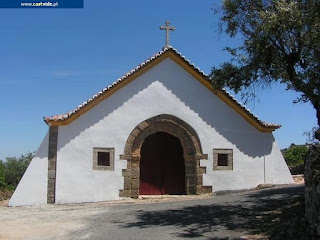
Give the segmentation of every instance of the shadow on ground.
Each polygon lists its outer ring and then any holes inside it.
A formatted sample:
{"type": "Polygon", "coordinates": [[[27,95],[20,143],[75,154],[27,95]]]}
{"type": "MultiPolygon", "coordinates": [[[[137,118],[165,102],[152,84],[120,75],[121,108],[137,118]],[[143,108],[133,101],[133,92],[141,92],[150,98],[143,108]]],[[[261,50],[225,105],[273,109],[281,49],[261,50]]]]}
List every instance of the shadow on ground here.
{"type": "Polygon", "coordinates": [[[183,233],[178,234],[179,237],[188,238],[201,237],[205,232],[223,231],[223,229],[243,231],[253,234],[267,233],[277,222],[281,213],[281,208],[295,201],[302,194],[301,188],[295,189],[274,189],[261,191],[249,194],[238,203],[230,203],[222,204],[198,205],[180,209],[161,211],[140,211],[136,213],[138,222],[126,223],[121,226],[125,228],[130,227],[148,228],[155,226],[176,226],[183,229],[183,233]]]}
{"type": "MultiPolygon", "coordinates": [[[[175,235],[172,237],[185,238],[227,239],[239,239],[240,236],[247,235],[260,235],[259,239],[263,239],[262,235],[269,236],[270,230],[279,224],[281,213],[286,206],[290,206],[299,199],[301,200],[304,190],[304,185],[297,187],[290,187],[270,189],[244,194],[234,194],[223,196],[219,196],[204,200],[194,201],[186,201],[187,206],[177,205],[172,205],[171,209],[165,210],[160,209],[154,210],[151,208],[145,210],[131,211],[132,218],[125,220],[115,218],[111,222],[119,228],[119,231],[124,231],[131,228],[145,229],[150,228],[165,228],[175,229],[175,235]]],[[[97,227],[92,225],[94,221],[91,218],[92,222],[91,226],[89,219],[88,228],[97,227]]]]}

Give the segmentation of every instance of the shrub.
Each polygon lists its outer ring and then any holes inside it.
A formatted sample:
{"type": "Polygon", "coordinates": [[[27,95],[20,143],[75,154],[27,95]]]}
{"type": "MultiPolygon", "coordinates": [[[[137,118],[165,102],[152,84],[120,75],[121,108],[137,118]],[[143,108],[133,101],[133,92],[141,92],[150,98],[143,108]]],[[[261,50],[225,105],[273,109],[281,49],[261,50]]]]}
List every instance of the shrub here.
{"type": "Polygon", "coordinates": [[[307,145],[297,145],[291,144],[291,146],[289,148],[284,151],[283,155],[289,167],[292,167],[300,164],[304,164],[304,159],[306,154],[308,150],[306,146],[307,145]]]}
{"type": "Polygon", "coordinates": [[[3,164],[2,160],[0,160],[0,188],[2,188],[6,186],[5,179],[5,171],[4,162],[3,164]]]}
{"type": "Polygon", "coordinates": [[[4,178],[6,186],[9,189],[15,189],[22,177],[33,157],[33,154],[29,152],[28,154],[22,155],[18,158],[14,157],[10,157],[6,158],[6,162],[3,163],[4,167],[4,178]]]}

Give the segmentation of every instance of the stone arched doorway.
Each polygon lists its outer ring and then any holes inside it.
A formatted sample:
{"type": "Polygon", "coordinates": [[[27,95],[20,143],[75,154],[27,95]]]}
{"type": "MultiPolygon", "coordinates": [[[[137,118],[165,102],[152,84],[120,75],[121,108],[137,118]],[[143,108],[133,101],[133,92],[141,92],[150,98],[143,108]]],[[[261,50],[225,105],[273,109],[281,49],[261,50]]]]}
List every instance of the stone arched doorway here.
{"type": "Polygon", "coordinates": [[[144,141],[148,136],[158,132],[164,132],[172,135],[176,137],[180,140],[183,151],[185,171],[185,194],[190,195],[194,194],[211,193],[212,191],[211,186],[203,186],[202,181],[203,181],[202,177],[206,170],[205,167],[200,167],[200,160],[207,159],[207,154],[203,154],[200,141],[198,136],[194,129],[188,124],[182,120],[174,116],[166,114],[162,114],[151,118],[142,122],[135,127],[129,136],[125,145],[124,154],[120,155],[120,159],[127,160],[127,169],[123,169],[124,185],[124,189],[120,191],[120,197],[126,197],[139,198],[140,170],[141,148],[144,141]]]}

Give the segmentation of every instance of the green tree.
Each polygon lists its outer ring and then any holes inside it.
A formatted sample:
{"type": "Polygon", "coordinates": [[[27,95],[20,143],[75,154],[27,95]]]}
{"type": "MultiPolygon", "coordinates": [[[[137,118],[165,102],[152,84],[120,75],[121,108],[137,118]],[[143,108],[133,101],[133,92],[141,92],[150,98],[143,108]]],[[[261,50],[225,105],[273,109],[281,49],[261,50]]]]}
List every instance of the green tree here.
{"type": "Polygon", "coordinates": [[[22,177],[33,157],[33,154],[29,152],[28,154],[22,155],[18,158],[14,157],[10,157],[6,158],[6,162],[4,162],[5,175],[5,179],[6,185],[11,187],[11,188],[15,189],[22,177]]]}
{"type": "Polygon", "coordinates": [[[296,145],[292,144],[289,148],[284,151],[283,155],[289,167],[292,167],[304,163],[305,156],[308,150],[306,146],[304,145],[296,145]]]}
{"type": "Polygon", "coordinates": [[[2,160],[0,160],[0,188],[4,187],[6,186],[5,179],[5,169],[4,164],[2,160]]]}
{"type": "Polygon", "coordinates": [[[294,102],[310,102],[315,109],[318,121],[318,129],[315,136],[320,141],[320,64],[320,0],[224,0],[222,4],[222,13],[220,30],[225,32],[232,37],[240,36],[243,41],[240,47],[234,48],[226,47],[226,49],[232,56],[231,61],[223,63],[219,68],[213,68],[210,76],[213,84],[216,89],[227,87],[233,89],[236,93],[241,92],[242,96],[247,100],[251,97],[255,97],[255,93],[249,89],[263,88],[277,82],[285,84],[288,90],[292,90],[301,94],[294,102]]]}
{"type": "MultiPolygon", "coordinates": [[[[221,31],[225,31],[231,37],[239,36],[243,41],[239,47],[234,48],[226,47],[232,56],[231,61],[223,63],[219,68],[213,68],[210,77],[215,88],[229,87],[236,92],[241,92],[242,96],[248,99],[255,96],[253,89],[268,87],[277,82],[285,84],[288,90],[293,90],[301,95],[294,102],[310,102],[316,110],[318,125],[314,135],[316,139],[320,140],[320,26],[320,0],[224,0],[222,4],[221,31]]],[[[319,152],[320,146],[312,146],[311,157],[307,164],[305,173],[307,185],[318,186],[319,182],[319,174],[320,158],[313,152],[319,152]]],[[[312,191],[307,187],[306,198],[310,200],[305,204],[307,221],[315,233],[317,232],[316,221],[319,211],[314,208],[318,204],[315,187],[312,191]]]]}

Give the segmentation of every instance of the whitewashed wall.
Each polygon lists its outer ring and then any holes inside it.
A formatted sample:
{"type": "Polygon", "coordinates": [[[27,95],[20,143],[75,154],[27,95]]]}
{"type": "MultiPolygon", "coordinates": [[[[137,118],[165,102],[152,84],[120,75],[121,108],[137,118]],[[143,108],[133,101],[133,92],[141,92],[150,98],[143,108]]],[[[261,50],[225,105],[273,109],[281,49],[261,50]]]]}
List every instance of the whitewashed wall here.
{"type": "Polygon", "coordinates": [[[47,185],[48,163],[48,141],[49,133],[47,133],[34,156],[29,166],[23,176],[21,180],[9,202],[9,206],[37,205],[46,204],[47,200],[47,185]]]}
{"type": "MultiPolygon", "coordinates": [[[[203,175],[204,185],[212,186],[213,191],[244,189],[254,187],[261,183],[292,183],[292,178],[272,134],[259,132],[240,116],[184,70],[170,59],[166,59],[156,66],[68,125],[59,127],[56,182],[56,203],[77,203],[119,199],[119,190],[123,188],[122,169],[126,168],[126,161],[118,159],[123,152],[126,140],[130,133],[140,122],[160,114],[171,114],[183,120],[193,127],[199,136],[204,154],[208,154],[208,160],[201,161],[201,165],[207,167],[207,174],[203,175]],[[93,147],[110,147],[115,148],[115,171],[103,171],[93,170],[93,147]],[[233,171],[213,171],[213,148],[224,148],[233,149],[233,171]]],[[[9,203],[10,206],[46,204],[47,188],[47,174],[48,134],[47,134],[9,203]]]]}
{"type": "Polygon", "coordinates": [[[204,153],[209,155],[208,161],[202,161],[200,165],[207,166],[207,173],[204,177],[204,185],[212,185],[213,191],[222,190],[251,188],[261,183],[291,183],[292,179],[271,133],[260,133],[233,110],[220,100],[201,84],[170,59],[166,59],[137,79],[126,86],[67,126],[59,127],[59,137],[58,146],[56,202],[62,203],[101,201],[119,198],[119,189],[123,188],[122,168],[126,168],[126,161],[119,160],[119,155],[123,153],[125,143],[131,131],[141,122],[147,119],[160,114],[171,114],[185,121],[193,127],[199,135],[204,153]],[[115,147],[115,171],[102,171],[92,170],[92,163],[93,147],[115,147]],[[233,171],[213,171],[213,148],[232,148],[234,152],[234,162],[233,171]]]}

